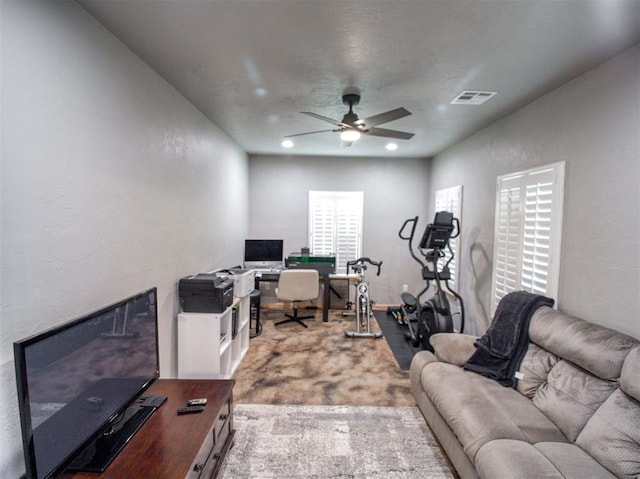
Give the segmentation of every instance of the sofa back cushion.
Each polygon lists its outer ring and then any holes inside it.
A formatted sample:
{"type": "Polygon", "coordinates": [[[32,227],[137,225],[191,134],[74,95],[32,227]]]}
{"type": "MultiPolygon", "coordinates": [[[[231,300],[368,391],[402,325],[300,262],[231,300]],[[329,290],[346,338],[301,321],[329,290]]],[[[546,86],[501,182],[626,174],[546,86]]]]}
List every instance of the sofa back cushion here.
{"type": "Polygon", "coordinates": [[[617,381],[610,381],[598,378],[592,375],[566,360],[560,360],[551,370],[546,381],[536,392],[533,398],[534,405],[546,415],[563,433],[569,440],[573,442],[594,413],[618,387],[617,381]]]}
{"type": "Polygon", "coordinates": [[[594,414],[577,438],[576,443],[600,463],[618,477],[632,479],[640,477],[640,413],[640,403],[619,388],[608,399],[594,414]]]}
{"type": "Polygon", "coordinates": [[[533,343],[529,343],[527,351],[520,366],[519,371],[522,376],[517,382],[517,390],[522,394],[530,399],[532,399],[538,388],[546,382],[549,373],[553,367],[560,360],[557,356],[545,350],[533,343]]]}
{"type": "Polygon", "coordinates": [[[640,401],[640,347],[636,347],[633,351],[631,351],[625,360],[622,370],[620,381],[620,387],[624,392],[638,401],[640,401]]]}
{"type": "Polygon", "coordinates": [[[532,316],[529,329],[529,340],[552,353],[571,362],[595,376],[607,380],[619,380],[624,360],[628,353],[640,343],[636,340],[629,336],[611,329],[573,317],[548,307],[541,307],[532,316]]]}

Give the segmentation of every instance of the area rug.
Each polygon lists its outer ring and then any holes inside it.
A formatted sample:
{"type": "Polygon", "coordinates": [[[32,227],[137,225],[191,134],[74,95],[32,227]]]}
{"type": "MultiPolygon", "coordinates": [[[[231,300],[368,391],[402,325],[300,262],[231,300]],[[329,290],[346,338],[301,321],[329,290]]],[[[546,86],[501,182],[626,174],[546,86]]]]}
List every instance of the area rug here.
{"type": "MultiPolygon", "coordinates": [[[[330,311],[328,323],[322,322],[321,311],[315,311],[315,319],[304,320],[308,328],[292,323],[275,326],[275,322],[284,318],[284,311],[263,310],[261,314],[263,325],[262,335],[250,340],[249,350],[235,373],[234,401],[238,404],[351,405],[358,406],[416,406],[410,387],[409,372],[400,369],[385,339],[345,337],[345,332],[355,329],[355,318],[342,316],[341,311],[330,311]]],[[[379,327],[373,318],[373,327],[379,332],[379,327]]],[[[304,314],[314,314],[308,309],[304,314]]]]}
{"type": "Polygon", "coordinates": [[[362,479],[368,478],[401,479],[448,479],[454,477],[417,407],[333,406],[238,404],[234,410],[235,445],[229,452],[219,476],[224,479],[307,479],[312,478],[335,479],[341,478],[362,479]]]}

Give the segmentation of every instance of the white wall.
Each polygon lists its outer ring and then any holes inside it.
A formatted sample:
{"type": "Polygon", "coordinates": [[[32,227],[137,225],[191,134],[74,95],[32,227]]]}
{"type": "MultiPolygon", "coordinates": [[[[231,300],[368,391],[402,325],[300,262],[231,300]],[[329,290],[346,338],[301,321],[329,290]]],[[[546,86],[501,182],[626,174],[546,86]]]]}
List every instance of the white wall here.
{"type": "Polygon", "coordinates": [[[249,180],[250,216],[249,233],[252,238],[283,238],[286,255],[308,245],[308,190],[346,191],[364,191],[363,254],[375,261],[383,261],[380,277],[376,277],[374,270],[367,270],[367,279],[371,284],[371,296],[378,304],[399,304],[403,284],[410,284],[410,291],[416,293],[424,287],[420,274],[420,266],[409,257],[407,242],[399,239],[398,232],[405,219],[418,215],[421,219],[419,235],[433,215],[428,219],[428,162],[424,159],[388,158],[250,156],[249,180]]]}
{"type": "Polygon", "coordinates": [[[176,369],[176,345],[177,281],[180,277],[241,261],[242,241],[247,234],[247,158],[244,152],[75,3],[49,2],[0,2],[2,41],[1,281],[0,354],[1,375],[0,478],[16,478],[24,471],[12,360],[12,341],[92,311],[149,287],[158,286],[161,376],[174,376],[176,369]]]}
{"type": "Polygon", "coordinates": [[[563,311],[619,330],[640,338],[640,147],[640,46],[636,46],[602,65],[575,79],[437,156],[432,164],[430,184],[432,190],[459,184],[464,185],[461,266],[461,293],[467,301],[469,319],[473,324],[471,332],[485,332],[490,296],[496,176],[563,160],[566,164],[563,240],[558,305],[563,311]]]}

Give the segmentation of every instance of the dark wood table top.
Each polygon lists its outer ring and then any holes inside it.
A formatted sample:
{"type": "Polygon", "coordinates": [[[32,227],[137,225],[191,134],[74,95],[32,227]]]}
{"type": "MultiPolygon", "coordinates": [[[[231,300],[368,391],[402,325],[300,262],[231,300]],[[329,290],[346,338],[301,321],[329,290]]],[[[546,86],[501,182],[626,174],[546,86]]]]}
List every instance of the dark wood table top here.
{"type": "Polygon", "coordinates": [[[103,473],[98,474],[78,472],[62,474],[62,479],[121,479],[134,478],[175,479],[183,478],[186,474],[215,420],[220,409],[230,398],[235,380],[193,380],[159,379],[142,395],[167,395],[167,400],[147,421],[103,473]],[[205,397],[209,400],[203,412],[195,414],[177,415],[177,408],[186,406],[187,399],[205,397]]]}

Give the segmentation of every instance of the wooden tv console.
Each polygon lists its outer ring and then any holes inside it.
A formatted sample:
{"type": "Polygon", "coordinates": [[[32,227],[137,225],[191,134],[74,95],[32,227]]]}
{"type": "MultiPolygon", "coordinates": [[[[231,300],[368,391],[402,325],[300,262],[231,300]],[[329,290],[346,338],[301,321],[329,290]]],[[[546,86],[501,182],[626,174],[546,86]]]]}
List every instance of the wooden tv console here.
{"type": "Polygon", "coordinates": [[[178,479],[215,478],[228,450],[232,445],[235,432],[233,425],[233,407],[232,392],[235,380],[188,380],[158,379],[142,396],[152,395],[167,396],[167,400],[153,414],[107,468],[104,472],[98,474],[85,472],[67,473],[63,474],[63,479],[120,479],[135,478],[178,479]],[[206,397],[208,401],[202,413],[177,415],[177,408],[186,406],[187,399],[206,397]]]}

